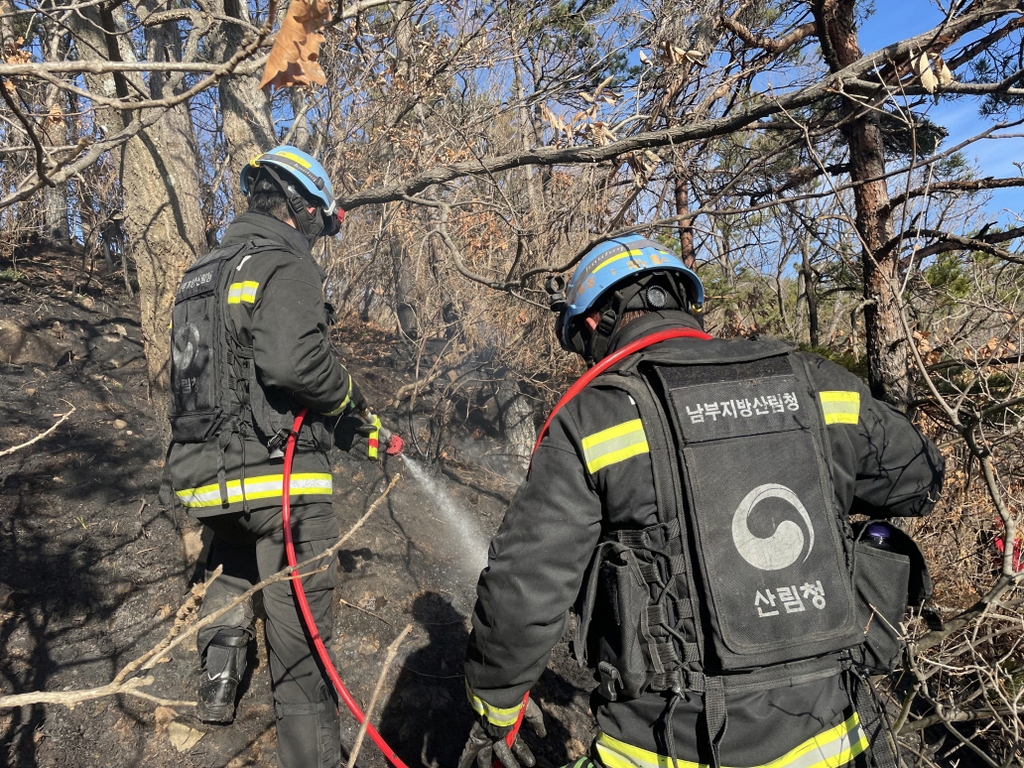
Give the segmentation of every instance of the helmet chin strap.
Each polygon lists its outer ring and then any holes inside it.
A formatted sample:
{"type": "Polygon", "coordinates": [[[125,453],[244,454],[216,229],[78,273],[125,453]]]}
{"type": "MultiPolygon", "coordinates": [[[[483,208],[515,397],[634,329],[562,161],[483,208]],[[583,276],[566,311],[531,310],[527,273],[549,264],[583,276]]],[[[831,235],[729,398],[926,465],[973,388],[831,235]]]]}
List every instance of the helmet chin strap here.
{"type": "MultiPolygon", "coordinates": [[[[299,193],[292,182],[268,165],[260,167],[260,175],[266,174],[284,196],[295,227],[311,244],[322,235],[326,233],[328,225],[322,213],[320,206],[311,205],[308,200],[299,193]],[[310,207],[314,209],[311,214],[310,207]]],[[[257,182],[253,186],[254,191],[258,189],[261,182],[270,183],[265,179],[258,178],[257,182]]]]}
{"type": "Polygon", "coordinates": [[[624,299],[623,292],[617,290],[613,296],[611,306],[604,310],[591,334],[584,357],[588,365],[592,365],[603,358],[606,354],[611,337],[620,324],[623,312],[622,307],[629,301],[624,299]]]}

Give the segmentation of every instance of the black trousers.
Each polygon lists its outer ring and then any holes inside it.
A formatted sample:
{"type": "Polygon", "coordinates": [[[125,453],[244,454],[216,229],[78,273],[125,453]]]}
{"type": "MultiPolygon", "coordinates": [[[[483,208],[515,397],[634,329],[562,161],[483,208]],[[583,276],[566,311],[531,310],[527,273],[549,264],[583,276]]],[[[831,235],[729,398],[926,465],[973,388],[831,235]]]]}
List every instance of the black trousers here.
{"type": "MultiPolygon", "coordinates": [[[[331,766],[340,764],[338,718],[333,693],[301,621],[290,581],[279,581],[265,588],[262,594],[267,617],[265,630],[270,676],[277,719],[280,767],[331,766]]],[[[223,565],[222,575],[211,584],[202,603],[202,618],[224,607],[256,583],[287,566],[280,508],[204,517],[201,521],[214,532],[206,565],[208,574],[223,565]]],[[[339,538],[339,524],[328,501],[292,507],[291,518],[296,557],[300,563],[325,551],[339,538]]],[[[327,646],[333,633],[332,598],[338,577],[335,563],[329,557],[311,569],[319,571],[301,579],[319,634],[327,646]]],[[[197,641],[201,657],[217,633],[226,630],[242,630],[254,637],[252,601],[244,601],[198,632],[197,641]]]]}

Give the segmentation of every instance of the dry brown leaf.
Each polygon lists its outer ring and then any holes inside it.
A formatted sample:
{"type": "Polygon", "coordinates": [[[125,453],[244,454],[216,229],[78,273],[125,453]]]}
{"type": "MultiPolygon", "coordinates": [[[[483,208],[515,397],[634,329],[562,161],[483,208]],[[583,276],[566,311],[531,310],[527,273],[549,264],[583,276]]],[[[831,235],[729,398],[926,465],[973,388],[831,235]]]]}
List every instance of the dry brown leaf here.
{"type": "Polygon", "coordinates": [[[204,733],[181,723],[175,721],[168,724],[167,729],[169,738],[173,746],[180,752],[184,752],[194,747],[199,740],[203,737],[204,733]]]}
{"type": "Polygon", "coordinates": [[[542,119],[546,121],[555,131],[560,133],[565,130],[566,125],[559,115],[553,112],[545,105],[542,105],[540,110],[542,119]]]}
{"type": "Polygon", "coordinates": [[[674,65],[680,63],[685,55],[685,50],[666,41],[663,43],[661,57],[671,65],[674,65]]]}
{"type": "Polygon", "coordinates": [[[598,98],[607,86],[613,81],[615,76],[611,75],[601,82],[597,87],[594,93],[594,99],[598,98]]]}
{"type": "Polygon", "coordinates": [[[292,0],[268,58],[260,85],[262,89],[281,88],[297,85],[301,86],[326,85],[326,76],[318,62],[319,49],[325,38],[319,31],[330,18],[332,6],[324,0],[292,0]]]}
{"type": "Polygon", "coordinates": [[[920,56],[912,60],[912,69],[915,75],[917,75],[922,86],[928,93],[934,93],[939,84],[939,80],[932,68],[931,61],[927,53],[922,53],[920,56]]]}

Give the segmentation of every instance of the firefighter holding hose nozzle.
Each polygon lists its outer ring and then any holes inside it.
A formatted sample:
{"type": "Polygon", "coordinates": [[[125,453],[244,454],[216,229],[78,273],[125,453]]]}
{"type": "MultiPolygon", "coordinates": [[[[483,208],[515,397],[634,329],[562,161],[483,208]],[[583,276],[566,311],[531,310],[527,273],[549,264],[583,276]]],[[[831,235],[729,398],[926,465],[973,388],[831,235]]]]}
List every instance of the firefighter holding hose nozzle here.
{"type": "MultiPolygon", "coordinates": [[[[326,171],[316,159],[292,146],[279,146],[253,159],[241,172],[240,185],[249,207],[228,226],[222,244],[189,267],[177,293],[172,321],[171,402],[169,413],[172,435],[167,465],[176,499],[213,534],[205,565],[208,574],[221,565],[224,569],[203,598],[202,617],[221,610],[256,583],[286,566],[282,518],[284,449],[297,413],[307,408],[304,426],[295,437],[289,488],[294,549],[300,563],[326,551],[339,537],[339,524],[332,508],[332,474],[328,457],[338,420],[348,416],[371,426],[369,440],[397,453],[402,441],[381,441],[380,424],[329,343],[330,311],[323,299],[324,272],[310,254],[315,239],[338,234],[342,218],[326,171]]],[[[341,760],[339,714],[334,691],[324,677],[296,608],[290,580],[273,583],[263,590],[269,670],[277,725],[278,759],[280,768],[337,768],[341,760]]],[[[226,724],[234,720],[238,684],[245,670],[247,645],[254,637],[252,604],[245,600],[199,631],[198,718],[205,723],[226,724]]],[[[312,616],[325,643],[330,641],[336,568],[324,568],[302,578],[312,616]]]]}
{"type": "MultiPolygon", "coordinates": [[[[773,768],[895,768],[885,719],[864,679],[890,665],[899,647],[884,635],[927,590],[910,542],[900,554],[873,549],[849,515],[880,517],[926,515],[936,503],[944,472],[940,453],[906,416],[876,399],[858,377],[837,365],[774,340],[715,339],[702,331],[703,286],[694,271],[661,244],[637,234],[598,241],[584,253],[570,282],[548,281],[559,342],[592,366],[555,408],[539,439],[528,473],[490,546],[487,567],[480,576],[465,667],[468,698],[477,717],[457,768],[519,768],[536,764],[517,725],[542,723],[528,690],[540,679],[552,651],[576,615],[572,652],[598,679],[590,700],[598,731],[589,755],[577,758],[572,768],[696,768],[730,766],[773,768]]],[[[883,529],[893,542],[910,539],[890,525],[883,529]]]]}

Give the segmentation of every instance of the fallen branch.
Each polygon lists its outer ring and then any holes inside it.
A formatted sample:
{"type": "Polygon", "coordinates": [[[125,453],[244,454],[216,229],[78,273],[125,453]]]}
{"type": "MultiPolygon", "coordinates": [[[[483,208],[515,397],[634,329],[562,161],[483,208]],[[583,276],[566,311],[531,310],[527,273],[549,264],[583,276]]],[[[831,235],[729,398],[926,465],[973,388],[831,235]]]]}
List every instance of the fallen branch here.
{"type": "Polygon", "coordinates": [[[339,598],[339,603],[348,607],[352,608],[376,619],[389,626],[394,627],[392,623],[378,614],[363,608],[347,601],[339,598]]]}
{"type": "Polygon", "coordinates": [[[138,689],[150,685],[155,681],[151,675],[132,679],[122,683],[112,683],[98,688],[76,691],[50,692],[34,692],[0,697],[0,708],[13,708],[37,704],[60,704],[71,707],[84,702],[107,696],[122,694],[136,695],[166,705],[186,705],[190,702],[169,702],[147,694],[143,696],[138,689]]]}
{"type": "Polygon", "coordinates": [[[412,628],[412,624],[407,624],[398,637],[389,645],[382,670],[369,703],[365,709],[364,718],[359,730],[347,764],[347,768],[354,768],[355,763],[366,735],[372,712],[375,706],[387,675],[393,663],[399,647],[412,628]]]}
{"type": "Polygon", "coordinates": [[[262,580],[227,605],[197,621],[192,621],[198,601],[212,582],[221,574],[221,568],[214,571],[210,579],[197,587],[178,611],[174,624],[159,643],[123,667],[109,684],[96,688],[72,691],[54,692],[38,691],[0,697],[0,710],[44,703],[62,704],[71,707],[83,702],[114,695],[129,695],[166,706],[175,707],[195,706],[195,702],[163,699],[139,690],[152,684],[152,676],[130,678],[135,671],[151,669],[175,648],[191,637],[200,629],[212,623],[236,606],[273,583],[310,575],[312,571],[302,575],[299,570],[331,556],[359,529],[387,496],[402,475],[396,474],[382,493],[370,506],[364,514],[336,543],[319,555],[297,564],[294,568],[286,568],[262,580]]]}
{"type": "Polygon", "coordinates": [[[22,444],[0,451],[0,457],[6,456],[31,445],[45,438],[53,432],[77,410],[72,404],[71,410],[61,416],[59,420],[48,429],[42,433],[22,444]]]}

